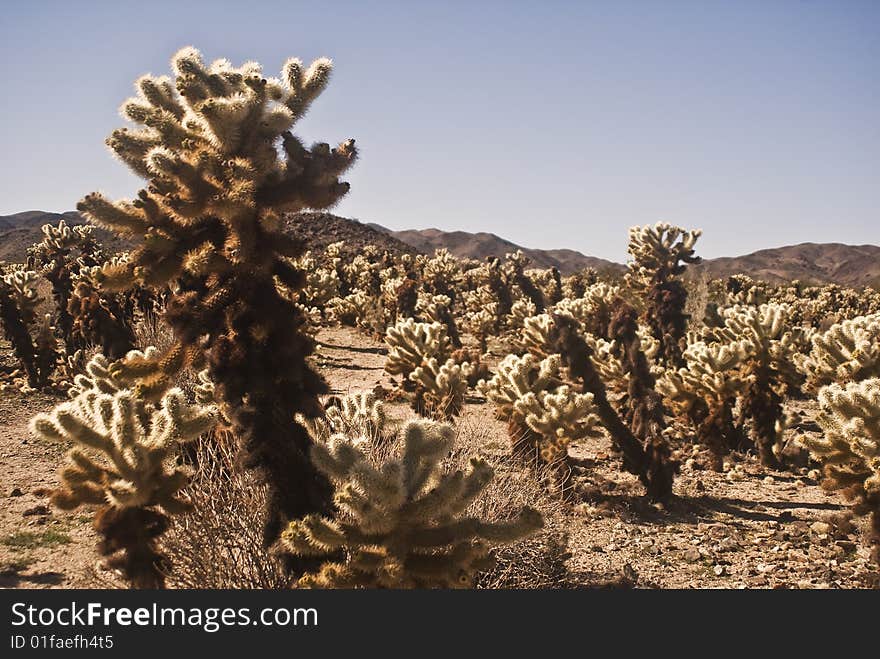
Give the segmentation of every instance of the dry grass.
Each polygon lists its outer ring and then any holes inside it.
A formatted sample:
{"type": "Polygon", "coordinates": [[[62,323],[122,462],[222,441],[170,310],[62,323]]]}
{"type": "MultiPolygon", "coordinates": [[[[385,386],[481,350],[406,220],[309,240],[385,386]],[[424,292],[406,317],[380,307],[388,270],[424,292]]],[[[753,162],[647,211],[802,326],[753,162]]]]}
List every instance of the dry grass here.
{"type": "Polygon", "coordinates": [[[279,561],[263,549],[261,523],[266,493],[266,487],[256,483],[252,476],[234,468],[234,440],[226,433],[213,433],[199,440],[191,459],[196,469],[187,493],[194,504],[194,511],[175,518],[173,525],[163,538],[163,545],[173,567],[167,585],[173,588],[230,589],[273,589],[286,587],[288,582],[279,561]]]}
{"type": "MultiPolygon", "coordinates": [[[[286,588],[289,582],[278,560],[263,549],[260,523],[266,490],[249,476],[234,469],[234,446],[231,436],[223,433],[200,440],[190,459],[196,469],[188,493],[195,507],[193,511],[176,519],[162,542],[173,567],[167,581],[170,588],[286,588]]],[[[548,494],[534,474],[502,455],[484,456],[481,447],[486,443],[487,433],[476,424],[465,422],[458,430],[455,449],[446,460],[448,469],[466,468],[471,457],[486,457],[495,469],[495,478],[467,513],[489,521],[504,521],[515,517],[525,505],[542,511],[546,527],[534,537],[496,550],[497,565],[478,579],[477,588],[564,588],[576,585],[566,569],[565,503],[548,494]]],[[[361,447],[375,463],[381,463],[398,454],[401,448],[400,437],[390,440],[365,442],[361,447]]]]}

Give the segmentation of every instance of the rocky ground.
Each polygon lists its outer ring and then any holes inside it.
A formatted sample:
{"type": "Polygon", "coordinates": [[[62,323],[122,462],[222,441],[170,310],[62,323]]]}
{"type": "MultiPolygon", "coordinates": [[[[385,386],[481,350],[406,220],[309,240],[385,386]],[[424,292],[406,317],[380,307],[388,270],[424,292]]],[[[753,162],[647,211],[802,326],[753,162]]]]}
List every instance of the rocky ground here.
{"type": "MultiPolygon", "coordinates": [[[[864,520],[852,519],[842,498],[824,493],[805,466],[793,472],[768,471],[748,455],[731,460],[725,474],[700,469],[702,458],[684,447],[680,457],[685,465],[675,484],[676,499],[665,509],[645,502],[637,479],[621,471],[609,444],[600,441],[577,446],[574,453],[583,467],[575,500],[562,506],[568,576],[560,579],[559,587],[615,585],[669,588],[880,588],[880,572],[871,562],[863,538],[864,520]]],[[[32,438],[26,426],[32,414],[50,409],[58,398],[8,389],[0,393],[0,587],[38,588],[109,587],[119,585],[113,575],[100,568],[88,511],[64,512],[49,508],[45,491],[58,483],[57,471],[67,447],[32,438]]],[[[383,344],[346,328],[321,331],[316,363],[337,394],[394,387],[384,370],[383,344]]],[[[494,420],[492,408],[476,396],[469,401],[458,424],[460,444],[500,464],[508,460],[505,424],[494,420]]],[[[789,411],[795,422],[790,435],[812,431],[809,404],[797,403],[789,411]]],[[[408,414],[403,403],[390,403],[390,415],[402,418],[408,414]]]]}

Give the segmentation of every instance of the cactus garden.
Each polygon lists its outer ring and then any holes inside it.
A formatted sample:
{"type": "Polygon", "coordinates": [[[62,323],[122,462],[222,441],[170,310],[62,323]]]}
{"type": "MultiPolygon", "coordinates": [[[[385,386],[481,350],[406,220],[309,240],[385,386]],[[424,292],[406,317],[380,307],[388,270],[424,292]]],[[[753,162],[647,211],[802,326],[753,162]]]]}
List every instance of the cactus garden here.
{"type": "Polygon", "coordinates": [[[701,259],[701,229],[654,221],[619,232],[629,258],[616,269],[543,267],[518,248],[472,259],[442,248],[418,249],[328,211],[357,188],[345,180],[363,158],[352,136],[342,134],[335,145],[305,140],[298,128],[307,111],[321,113],[321,93],[334,84],[330,59],[236,64],[185,47],[173,55],[168,73],[141,76],[105,144],[141,183],[129,200],[84,190],[74,215],[42,226],[40,238],[17,259],[0,262],[0,586],[142,588],[880,588],[880,291],[875,287],[711,274],[701,259]]]}

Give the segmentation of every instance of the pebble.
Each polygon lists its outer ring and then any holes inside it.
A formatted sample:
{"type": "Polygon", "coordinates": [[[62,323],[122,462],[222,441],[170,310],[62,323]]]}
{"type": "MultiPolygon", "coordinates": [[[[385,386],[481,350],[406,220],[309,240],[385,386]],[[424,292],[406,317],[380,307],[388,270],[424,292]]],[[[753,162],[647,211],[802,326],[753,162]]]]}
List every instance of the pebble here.
{"type": "Polygon", "coordinates": [[[714,574],[717,576],[722,576],[724,575],[726,571],[726,567],[722,565],[715,565],[713,569],[714,574]]]}
{"type": "Polygon", "coordinates": [[[817,521],[810,525],[810,529],[814,534],[823,535],[827,535],[831,533],[832,529],[831,525],[829,523],[821,521],[817,521]]]}
{"type": "Polygon", "coordinates": [[[22,488],[15,487],[10,493],[9,497],[18,497],[23,496],[24,492],[20,489],[22,488]]]}
{"type": "Polygon", "coordinates": [[[739,548],[739,544],[732,538],[728,537],[723,539],[718,545],[718,551],[725,552],[734,551],[739,548]]]}
{"type": "Polygon", "coordinates": [[[700,551],[696,548],[691,548],[685,551],[683,556],[686,561],[693,563],[699,561],[701,557],[700,551]]]}

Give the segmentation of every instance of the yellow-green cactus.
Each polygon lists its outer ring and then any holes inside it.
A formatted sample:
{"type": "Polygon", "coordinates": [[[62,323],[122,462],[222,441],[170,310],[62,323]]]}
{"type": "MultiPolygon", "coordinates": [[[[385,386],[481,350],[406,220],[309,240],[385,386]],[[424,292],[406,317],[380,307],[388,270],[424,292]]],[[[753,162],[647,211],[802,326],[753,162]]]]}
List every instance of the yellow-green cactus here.
{"type": "Polygon", "coordinates": [[[457,588],[472,586],[475,575],[493,564],[490,552],[493,546],[512,543],[538,530],[543,524],[540,513],[532,509],[524,509],[518,518],[507,523],[488,523],[464,514],[492,479],[494,473],[486,462],[473,458],[468,472],[442,473],[442,462],[453,446],[453,431],[449,426],[426,422],[410,422],[403,430],[404,449],[400,457],[376,466],[343,436],[336,436],[325,446],[318,444],[311,451],[316,466],[335,484],[337,515],[333,518],[312,515],[292,521],[282,536],[283,546],[296,556],[327,558],[318,572],[304,575],[299,581],[300,587],[457,588]]]}
{"type": "Polygon", "coordinates": [[[111,375],[108,360],[101,354],[88,363],[86,374],[78,377],[71,391],[71,400],[56,407],[51,413],[38,415],[30,422],[33,433],[55,442],[73,442],[76,446],[67,455],[67,465],[61,472],[62,486],[51,496],[52,504],[68,511],[82,505],[101,505],[95,519],[95,528],[103,537],[98,549],[137,587],[157,587],[163,584],[164,561],[155,542],[167,527],[168,517],[188,510],[190,504],[180,493],[189,481],[188,471],[172,462],[177,444],[192,440],[214,425],[214,408],[188,404],[180,390],[169,390],[158,404],[149,404],[111,375]]]}
{"type": "Polygon", "coordinates": [[[746,381],[741,374],[741,367],[749,353],[748,344],[744,340],[728,343],[710,343],[695,341],[689,344],[684,353],[687,366],[682,369],[665,371],[657,381],[657,390],[664,395],[672,410],[678,414],[687,418],[696,428],[698,441],[708,446],[713,455],[713,466],[716,470],[721,471],[723,456],[739,445],[740,437],[739,431],[734,422],[732,411],[737,399],[745,393],[746,381]]]}
{"type": "Polygon", "coordinates": [[[541,437],[538,447],[540,456],[543,461],[551,465],[566,459],[569,445],[576,440],[601,436],[598,417],[594,413],[592,394],[581,394],[574,392],[569,386],[561,386],[551,391],[528,392],[514,403],[515,412],[523,417],[527,426],[541,437]]]}
{"type": "Polygon", "coordinates": [[[833,325],[826,332],[812,336],[812,348],[809,354],[801,363],[801,368],[807,377],[807,386],[814,389],[833,383],[843,384],[880,376],[880,313],[848,319],[833,325]]]}
{"type": "Polygon", "coordinates": [[[400,374],[407,378],[417,368],[432,358],[445,362],[451,356],[452,346],[447,334],[447,327],[440,323],[421,323],[410,318],[398,322],[395,326],[389,327],[386,332],[385,341],[389,350],[385,366],[387,372],[394,375],[400,374]]]}
{"type": "Polygon", "coordinates": [[[700,263],[701,259],[694,255],[694,246],[702,232],[698,230],[690,231],[665,223],[630,228],[629,253],[631,257],[626,278],[628,285],[645,296],[644,320],[650,325],[653,335],[661,344],[661,361],[666,365],[677,367],[683,366],[681,353],[688,317],[685,311],[687,292],[680,279],[686,265],[700,263]]]}
{"type": "Polygon", "coordinates": [[[383,403],[370,392],[361,392],[347,395],[331,397],[325,406],[325,417],[308,421],[314,436],[322,441],[327,441],[332,435],[343,435],[353,442],[374,442],[385,439],[388,432],[388,422],[383,403]]]}
{"type": "Polygon", "coordinates": [[[456,364],[451,358],[441,365],[435,357],[428,358],[409,375],[409,380],[416,384],[413,406],[414,410],[421,415],[440,420],[450,420],[460,414],[468,388],[469,363],[456,364]]]}
{"type": "Polygon", "coordinates": [[[846,497],[856,502],[856,513],[871,513],[871,541],[874,545],[874,559],[880,563],[880,377],[851,383],[845,385],[833,384],[821,389],[819,395],[820,413],[817,420],[825,435],[815,438],[803,437],[801,441],[823,466],[824,476],[823,487],[830,490],[842,490],[846,497]]]}
{"type": "Polygon", "coordinates": [[[786,419],[782,406],[784,399],[792,389],[799,386],[801,378],[795,366],[798,344],[797,329],[792,327],[789,320],[790,307],[783,304],[770,303],[755,307],[738,305],[722,310],[725,325],[724,335],[731,342],[740,342],[745,352],[741,360],[741,374],[746,384],[741,407],[741,421],[751,418],[753,436],[763,463],[768,466],[779,466],[779,452],[786,419]]]}

